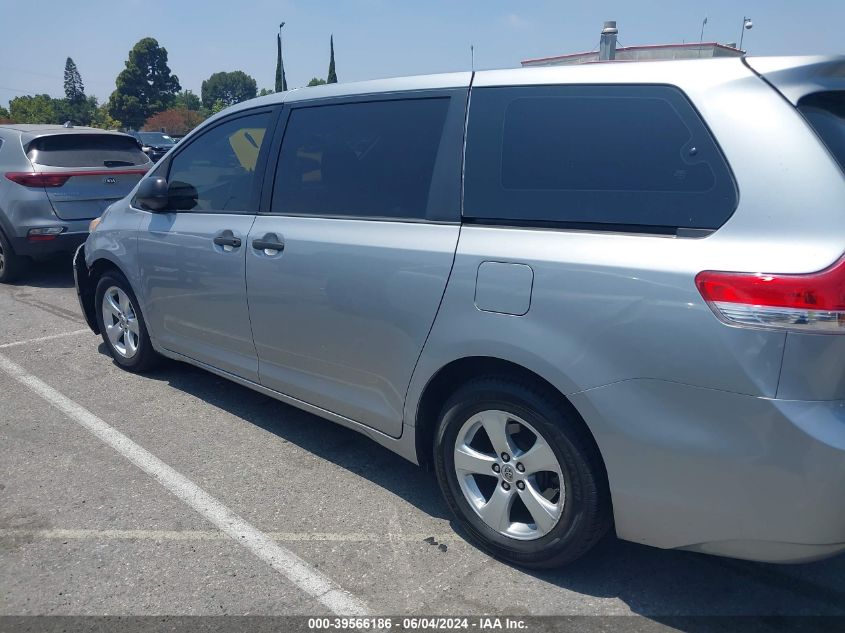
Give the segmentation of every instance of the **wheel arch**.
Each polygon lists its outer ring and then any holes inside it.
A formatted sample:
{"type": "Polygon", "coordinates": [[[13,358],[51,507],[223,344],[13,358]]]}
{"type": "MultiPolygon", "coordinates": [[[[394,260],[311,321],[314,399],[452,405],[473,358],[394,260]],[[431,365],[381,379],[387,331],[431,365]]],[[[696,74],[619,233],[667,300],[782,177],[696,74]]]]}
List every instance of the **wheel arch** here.
{"type": "Polygon", "coordinates": [[[582,427],[586,436],[593,445],[606,473],[604,459],[595,437],[584,418],[570,400],[548,380],[536,372],[514,362],[491,356],[470,356],[453,360],[442,367],[429,379],[422,392],[417,405],[414,432],[415,432],[416,454],[418,463],[427,469],[431,467],[434,438],[438,419],[443,406],[450,396],[469,381],[479,377],[489,375],[502,376],[536,385],[546,391],[564,407],[571,411],[573,420],[582,427]]]}
{"type": "Polygon", "coordinates": [[[83,313],[89,326],[96,335],[100,333],[96,317],[95,294],[97,285],[102,275],[109,271],[113,270],[118,272],[129,279],[118,263],[106,257],[98,257],[89,266],[84,265],[84,256],[79,258],[75,266],[77,292],[83,313]]]}

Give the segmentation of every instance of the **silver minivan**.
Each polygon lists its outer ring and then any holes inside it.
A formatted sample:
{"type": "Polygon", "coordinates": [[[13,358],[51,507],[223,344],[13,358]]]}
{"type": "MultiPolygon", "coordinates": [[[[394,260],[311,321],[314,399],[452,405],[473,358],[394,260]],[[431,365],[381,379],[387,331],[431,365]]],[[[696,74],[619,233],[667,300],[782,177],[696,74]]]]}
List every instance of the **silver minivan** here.
{"type": "Polygon", "coordinates": [[[585,553],[608,531],[634,542],[762,561],[810,561],[845,549],[845,58],[761,58],[606,64],[462,73],[314,87],[255,99],[216,114],[166,155],[125,200],[110,205],[77,255],[74,265],[82,310],[119,365],[131,371],[148,370],[160,356],[190,363],[348,427],[435,472],[446,500],[467,534],[491,554],[525,567],[558,567],[585,553]]]}

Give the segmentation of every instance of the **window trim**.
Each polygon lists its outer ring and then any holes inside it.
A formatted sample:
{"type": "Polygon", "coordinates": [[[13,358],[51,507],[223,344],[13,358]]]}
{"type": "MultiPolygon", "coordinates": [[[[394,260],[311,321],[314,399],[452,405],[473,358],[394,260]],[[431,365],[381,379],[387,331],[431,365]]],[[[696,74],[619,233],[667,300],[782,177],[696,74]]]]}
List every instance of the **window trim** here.
{"type": "Polygon", "coordinates": [[[269,114],[270,117],[265,135],[271,141],[263,144],[258,157],[255,170],[255,178],[250,195],[250,204],[256,211],[198,211],[187,209],[166,210],[154,212],[147,209],[142,209],[137,205],[135,195],[130,202],[132,209],[153,213],[165,214],[170,213],[183,213],[217,215],[257,215],[260,203],[266,164],[274,138],[279,117],[277,115],[281,108],[279,104],[242,110],[222,118],[207,126],[200,127],[184,145],[178,145],[171,155],[154,165],[144,178],[157,177],[164,177],[169,183],[172,161],[189,148],[197,139],[201,138],[221,125],[229,123],[238,119],[259,114],[269,114]]]}
{"type": "MultiPolygon", "coordinates": [[[[466,161],[464,157],[462,180],[462,200],[461,215],[462,223],[476,225],[505,228],[541,228],[606,233],[664,235],[687,238],[699,238],[706,237],[716,232],[732,218],[741,203],[741,191],[734,171],[719,141],[695,103],[680,86],[669,83],[618,83],[563,83],[509,84],[473,87],[470,96],[477,91],[505,89],[520,90],[559,88],[666,88],[674,90],[688,106],[695,116],[698,123],[709,138],[722,161],[734,191],[734,203],[730,212],[718,227],[708,228],[668,225],[606,222],[592,222],[580,220],[546,220],[511,218],[501,218],[465,215],[464,205],[466,184],[466,161]]],[[[467,110],[466,123],[465,151],[469,144],[469,132],[472,112],[470,103],[467,110]]],[[[678,112],[679,116],[685,125],[689,127],[687,120],[678,112]]],[[[503,136],[503,129],[499,136],[503,136]]]]}
{"type": "Polygon", "coordinates": [[[273,142],[270,147],[271,157],[267,162],[259,214],[277,217],[309,218],[447,225],[461,225],[463,186],[463,162],[466,119],[469,100],[469,86],[463,87],[398,91],[306,99],[284,104],[273,142]],[[451,199],[452,208],[435,207],[435,214],[431,213],[431,195],[425,218],[363,215],[303,213],[281,213],[272,211],[272,200],[283,141],[292,113],[295,109],[377,102],[402,101],[448,97],[449,103],[443,128],[443,132],[433,167],[430,191],[443,191],[442,197],[444,201],[451,199]]]}

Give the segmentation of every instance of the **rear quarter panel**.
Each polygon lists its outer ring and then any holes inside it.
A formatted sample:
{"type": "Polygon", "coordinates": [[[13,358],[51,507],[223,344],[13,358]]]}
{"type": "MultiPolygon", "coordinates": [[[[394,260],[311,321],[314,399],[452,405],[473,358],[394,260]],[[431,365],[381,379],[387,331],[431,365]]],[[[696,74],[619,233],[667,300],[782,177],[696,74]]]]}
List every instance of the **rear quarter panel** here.
{"type": "Polygon", "coordinates": [[[845,217],[841,204],[845,183],[838,169],[797,111],[737,59],[722,63],[620,64],[587,68],[502,71],[479,74],[473,86],[551,83],[651,83],[675,85],[686,93],[714,135],[735,175],[740,200],[735,214],[714,234],[698,239],[614,233],[463,225],[454,267],[442,305],[412,381],[406,407],[406,421],[413,425],[418,399],[429,379],[448,362],[469,355],[494,356],[519,364],[544,377],[566,395],[623,380],[651,378],[764,397],[775,397],[786,335],[782,332],[730,327],[717,320],[694,286],[694,275],[703,270],[798,273],[819,270],[834,262],[845,249],[845,217]],[[480,311],[473,301],[478,266],[486,260],[528,264],[535,272],[530,310],[522,317],[480,311]]]}

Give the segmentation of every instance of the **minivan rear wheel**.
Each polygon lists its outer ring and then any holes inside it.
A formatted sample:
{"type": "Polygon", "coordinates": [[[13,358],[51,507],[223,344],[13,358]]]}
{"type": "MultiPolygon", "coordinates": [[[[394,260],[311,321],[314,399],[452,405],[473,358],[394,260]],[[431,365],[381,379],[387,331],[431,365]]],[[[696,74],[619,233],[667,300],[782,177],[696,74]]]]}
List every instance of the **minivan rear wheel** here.
{"type": "Polygon", "coordinates": [[[30,260],[26,257],[15,254],[4,233],[0,230],[0,283],[9,283],[15,281],[25,272],[30,260]]]}
{"type": "Polygon", "coordinates": [[[604,467],[594,443],[574,410],[541,386],[509,380],[505,377],[485,377],[470,381],[452,396],[442,410],[434,445],[434,461],[439,484],[448,504],[465,530],[481,547],[492,555],[521,566],[535,568],[560,567],[582,556],[605,534],[611,523],[610,501],[604,467]]]}
{"type": "Polygon", "coordinates": [[[108,271],[99,278],[95,293],[95,313],[103,340],[111,356],[120,367],[133,372],[144,372],[154,367],[160,358],[152,346],[138,301],[127,280],[122,274],[116,271],[108,271]]]}

